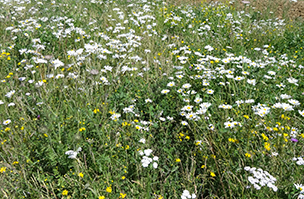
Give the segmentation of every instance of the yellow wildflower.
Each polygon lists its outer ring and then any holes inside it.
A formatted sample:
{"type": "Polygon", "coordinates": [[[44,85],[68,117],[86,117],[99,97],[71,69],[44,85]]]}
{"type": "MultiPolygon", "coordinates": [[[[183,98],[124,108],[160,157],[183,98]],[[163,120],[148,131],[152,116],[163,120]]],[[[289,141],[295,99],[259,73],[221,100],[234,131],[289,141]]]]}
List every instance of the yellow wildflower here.
{"type": "Polygon", "coordinates": [[[67,195],[68,193],[67,189],[66,191],[65,189],[62,193],[62,195],[67,195]]]}
{"type": "Polygon", "coordinates": [[[6,171],[6,167],[1,167],[0,172],[0,173],[4,173],[6,171]]]}
{"type": "Polygon", "coordinates": [[[110,187],[108,187],[106,188],[106,192],[111,193],[112,191],[111,185],[110,187]]]}

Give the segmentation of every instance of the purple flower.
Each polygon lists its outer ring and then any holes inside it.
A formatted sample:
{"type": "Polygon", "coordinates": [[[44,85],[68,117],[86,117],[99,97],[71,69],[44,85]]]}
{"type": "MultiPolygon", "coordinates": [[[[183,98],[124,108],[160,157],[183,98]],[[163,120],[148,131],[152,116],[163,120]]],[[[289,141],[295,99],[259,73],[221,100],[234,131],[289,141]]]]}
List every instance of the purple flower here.
{"type": "Polygon", "coordinates": [[[299,141],[295,138],[291,138],[291,141],[293,142],[297,142],[299,141]]]}
{"type": "Polygon", "coordinates": [[[38,115],[37,117],[38,121],[40,119],[40,115],[38,115]]]}

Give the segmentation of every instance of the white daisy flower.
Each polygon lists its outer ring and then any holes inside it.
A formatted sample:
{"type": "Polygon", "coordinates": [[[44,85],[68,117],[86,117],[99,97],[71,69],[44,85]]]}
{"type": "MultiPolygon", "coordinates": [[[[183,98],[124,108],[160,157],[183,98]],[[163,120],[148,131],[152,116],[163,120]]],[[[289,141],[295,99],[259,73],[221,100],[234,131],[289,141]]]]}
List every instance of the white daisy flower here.
{"type": "Polygon", "coordinates": [[[207,94],[211,94],[210,95],[214,93],[214,90],[210,89],[208,89],[207,92],[207,94]]]}
{"type": "Polygon", "coordinates": [[[166,89],[164,90],[162,90],[161,93],[163,94],[167,94],[171,91],[166,89]]]}
{"type": "Polygon", "coordinates": [[[9,118],[7,121],[6,119],[3,123],[3,125],[7,125],[11,123],[11,120],[9,118]]]}
{"type": "Polygon", "coordinates": [[[180,123],[184,126],[187,126],[189,124],[185,121],[183,121],[180,123]]]}
{"type": "Polygon", "coordinates": [[[191,86],[191,84],[187,84],[189,83],[185,84],[181,87],[185,89],[187,88],[190,88],[191,86]]]}

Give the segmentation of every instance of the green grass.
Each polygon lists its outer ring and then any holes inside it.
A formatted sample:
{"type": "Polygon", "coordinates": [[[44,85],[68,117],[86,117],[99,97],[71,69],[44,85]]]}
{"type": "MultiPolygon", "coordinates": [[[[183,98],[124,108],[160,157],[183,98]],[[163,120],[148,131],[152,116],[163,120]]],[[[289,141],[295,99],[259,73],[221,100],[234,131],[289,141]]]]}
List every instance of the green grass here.
{"type": "Polygon", "coordinates": [[[185,198],[186,190],[195,198],[295,198],[302,196],[303,183],[304,127],[303,37],[304,25],[299,21],[273,19],[268,15],[252,9],[241,12],[226,4],[202,4],[198,6],[176,6],[158,1],[69,1],[0,2],[0,50],[1,103],[0,108],[0,194],[1,198],[164,198],[185,198]],[[254,186],[251,176],[264,175],[249,169],[254,167],[269,172],[268,179],[254,186]]]}

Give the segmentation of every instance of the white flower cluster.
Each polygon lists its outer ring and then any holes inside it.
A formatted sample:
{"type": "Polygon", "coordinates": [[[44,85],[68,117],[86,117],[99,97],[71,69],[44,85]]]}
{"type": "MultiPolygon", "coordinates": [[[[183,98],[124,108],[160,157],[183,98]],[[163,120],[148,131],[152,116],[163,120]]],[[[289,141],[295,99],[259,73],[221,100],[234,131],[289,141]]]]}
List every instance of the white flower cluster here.
{"type": "Polygon", "coordinates": [[[295,157],[291,160],[296,161],[297,161],[296,164],[300,165],[304,165],[304,161],[302,157],[296,158],[295,157]]]}
{"type": "Polygon", "coordinates": [[[232,122],[228,121],[224,123],[226,129],[227,128],[233,128],[237,126],[241,126],[240,127],[243,125],[239,122],[233,121],[232,122]]]}
{"type": "Polygon", "coordinates": [[[248,180],[253,185],[255,189],[260,190],[261,188],[262,187],[266,185],[270,188],[272,188],[275,192],[279,189],[273,184],[276,182],[276,178],[275,178],[266,171],[264,171],[260,168],[256,169],[255,167],[251,168],[248,166],[243,168],[245,169],[243,170],[249,171],[254,176],[250,176],[249,175],[248,180]]]}
{"type": "MultiPolygon", "coordinates": [[[[199,104],[200,108],[195,112],[192,111],[193,106],[189,105],[184,106],[181,110],[180,115],[185,117],[189,120],[194,120],[196,121],[200,119],[199,115],[205,114],[210,106],[211,106],[211,103],[206,102],[199,104]]],[[[183,125],[187,125],[187,122],[182,122],[183,125]]],[[[200,98],[197,98],[197,100],[200,100],[200,98]]]]}
{"type": "Polygon", "coordinates": [[[153,167],[156,169],[158,167],[158,163],[155,161],[158,161],[158,157],[156,156],[153,157],[153,159],[149,157],[150,155],[153,151],[154,150],[148,149],[144,150],[145,151],[140,150],[139,153],[141,155],[145,155],[142,158],[141,162],[143,167],[148,167],[149,165],[149,164],[153,162],[153,167]]]}
{"type": "Polygon", "coordinates": [[[269,113],[270,112],[270,108],[263,104],[259,104],[255,106],[252,106],[252,110],[256,113],[253,114],[256,114],[262,117],[263,117],[269,113]]]}
{"type": "Polygon", "coordinates": [[[232,107],[233,106],[229,105],[222,104],[221,106],[220,104],[218,108],[228,109],[232,109],[232,107]]]}
{"type": "Polygon", "coordinates": [[[75,159],[77,155],[82,149],[80,146],[76,151],[70,150],[65,152],[66,155],[69,155],[68,158],[75,159]]]}
{"type": "MultiPolygon", "coordinates": [[[[294,110],[292,105],[285,103],[276,103],[271,107],[274,108],[280,108],[284,110],[285,111],[293,111],[294,110]]],[[[297,103],[295,101],[292,102],[297,103]]]]}
{"type": "Polygon", "coordinates": [[[188,199],[186,198],[192,199],[190,198],[195,199],[196,197],[196,196],[193,192],[192,196],[188,190],[184,190],[182,194],[181,199],[188,199]]]}
{"type": "Polygon", "coordinates": [[[245,101],[243,100],[238,100],[235,102],[238,106],[238,108],[241,104],[245,103],[249,103],[247,104],[252,103],[254,103],[254,99],[250,99],[246,100],[245,101]]]}

